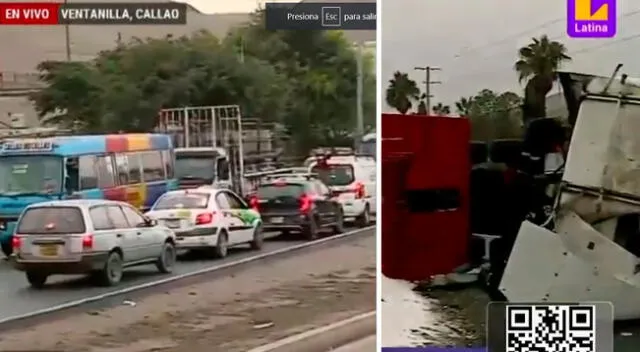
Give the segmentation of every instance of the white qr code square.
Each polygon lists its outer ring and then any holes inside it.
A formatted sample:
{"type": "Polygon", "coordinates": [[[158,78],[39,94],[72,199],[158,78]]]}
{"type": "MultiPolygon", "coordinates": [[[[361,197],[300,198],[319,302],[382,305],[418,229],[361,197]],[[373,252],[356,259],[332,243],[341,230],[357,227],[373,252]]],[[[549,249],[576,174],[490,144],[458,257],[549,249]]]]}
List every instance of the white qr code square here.
{"type": "Polygon", "coordinates": [[[506,352],[596,352],[596,341],[595,320],[596,316],[595,305],[506,305],[505,323],[506,337],[505,342],[506,352]]]}

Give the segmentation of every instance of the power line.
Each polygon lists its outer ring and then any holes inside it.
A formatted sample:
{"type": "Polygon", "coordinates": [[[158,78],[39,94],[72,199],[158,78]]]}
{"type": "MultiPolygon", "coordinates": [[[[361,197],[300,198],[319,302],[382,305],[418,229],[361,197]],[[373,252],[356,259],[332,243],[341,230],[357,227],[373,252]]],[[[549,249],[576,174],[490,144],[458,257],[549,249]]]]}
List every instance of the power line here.
{"type": "Polygon", "coordinates": [[[551,20],[543,23],[539,25],[517,33],[508,36],[498,40],[489,42],[479,46],[464,49],[457,53],[454,57],[459,58],[464,54],[468,54],[485,48],[489,48],[506,42],[512,39],[515,39],[525,35],[535,30],[541,29],[560,22],[561,22],[567,19],[563,17],[557,19],[551,20]]]}
{"type": "MultiPolygon", "coordinates": [[[[640,32],[639,34],[635,34],[615,40],[611,41],[607,41],[599,45],[584,48],[569,52],[570,55],[573,56],[577,54],[581,54],[586,53],[623,42],[635,39],[640,38],[640,32]]],[[[483,71],[477,70],[479,71],[466,72],[459,75],[452,76],[451,79],[457,79],[470,77],[486,73],[485,69],[481,70],[483,71]]],[[[623,17],[627,17],[635,15],[640,14],[640,10],[635,10],[625,14],[623,17]]],[[[479,62],[484,62],[493,57],[505,52],[499,52],[490,56],[482,58],[479,62]]],[[[554,40],[559,39],[559,35],[558,37],[551,37],[550,40],[554,40]]]]}
{"type": "Polygon", "coordinates": [[[423,82],[425,85],[425,95],[424,93],[427,114],[431,114],[431,99],[433,96],[431,93],[431,85],[436,84],[441,84],[441,81],[431,81],[431,71],[441,71],[440,67],[425,66],[423,67],[414,67],[415,70],[425,71],[425,81],[423,82]]]}
{"type": "MultiPolygon", "coordinates": [[[[490,48],[520,37],[529,34],[531,31],[546,27],[560,22],[566,18],[559,19],[561,20],[554,19],[532,28],[529,30],[510,35],[501,39],[484,44],[477,47],[466,50],[462,50],[455,55],[456,60],[463,58],[468,54],[481,50],[490,48]]],[[[636,9],[622,14],[619,18],[625,18],[640,14],[640,9],[636,9]]],[[[550,40],[557,40],[564,37],[565,31],[556,32],[554,35],[549,36],[550,40]]],[[[481,61],[485,61],[498,55],[506,51],[500,51],[487,56],[483,57],[481,61]]],[[[477,60],[477,57],[473,57],[474,60],[477,60]]]]}

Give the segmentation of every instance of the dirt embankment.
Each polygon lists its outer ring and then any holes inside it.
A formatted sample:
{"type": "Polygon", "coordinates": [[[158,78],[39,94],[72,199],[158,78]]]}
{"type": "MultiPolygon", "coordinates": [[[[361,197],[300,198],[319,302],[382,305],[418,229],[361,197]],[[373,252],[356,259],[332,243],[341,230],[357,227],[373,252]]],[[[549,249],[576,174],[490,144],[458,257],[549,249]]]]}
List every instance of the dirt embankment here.
{"type": "Polygon", "coordinates": [[[376,299],[375,238],[371,236],[339,247],[327,248],[250,269],[232,276],[148,296],[133,306],[127,305],[76,315],[42,324],[25,331],[13,331],[0,335],[1,350],[54,350],[72,352],[146,352],[150,351],[177,352],[209,352],[216,350],[231,352],[243,352],[271,341],[375,309],[376,299]]]}

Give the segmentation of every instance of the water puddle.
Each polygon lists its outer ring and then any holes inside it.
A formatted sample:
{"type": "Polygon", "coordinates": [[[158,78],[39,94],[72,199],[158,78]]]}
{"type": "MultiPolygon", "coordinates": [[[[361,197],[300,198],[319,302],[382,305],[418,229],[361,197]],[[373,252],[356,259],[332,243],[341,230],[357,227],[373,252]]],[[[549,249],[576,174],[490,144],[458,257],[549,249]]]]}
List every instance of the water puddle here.
{"type": "Polygon", "coordinates": [[[465,331],[458,326],[457,322],[452,322],[444,312],[442,306],[437,300],[422,296],[413,291],[414,285],[405,281],[389,279],[382,277],[382,298],[381,307],[383,320],[382,325],[382,346],[387,347],[396,347],[400,346],[415,347],[427,345],[448,346],[465,340],[465,331]]]}

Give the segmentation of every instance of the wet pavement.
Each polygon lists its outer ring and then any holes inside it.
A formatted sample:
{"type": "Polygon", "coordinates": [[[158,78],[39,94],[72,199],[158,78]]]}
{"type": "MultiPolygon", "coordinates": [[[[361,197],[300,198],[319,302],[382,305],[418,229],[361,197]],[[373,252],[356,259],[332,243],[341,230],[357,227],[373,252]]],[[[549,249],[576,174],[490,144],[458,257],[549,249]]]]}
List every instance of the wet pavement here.
{"type": "MultiPolygon", "coordinates": [[[[488,296],[481,288],[472,286],[461,286],[449,288],[423,289],[414,290],[416,285],[404,282],[400,284],[396,283],[396,287],[403,287],[404,293],[397,293],[388,300],[402,301],[405,307],[401,309],[403,315],[412,314],[407,320],[408,326],[399,325],[400,320],[384,324],[387,319],[383,318],[383,347],[401,346],[403,341],[405,346],[447,346],[452,345],[470,347],[486,346],[486,307],[490,300],[488,296]],[[396,336],[404,336],[404,341],[399,340],[396,336]],[[389,344],[384,342],[387,336],[389,344]]],[[[640,321],[628,321],[615,324],[614,352],[637,352],[640,348],[640,321]]],[[[383,301],[383,317],[387,317],[384,305],[383,301]]],[[[384,297],[384,281],[383,283],[383,299],[384,297]]]]}

